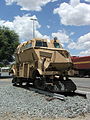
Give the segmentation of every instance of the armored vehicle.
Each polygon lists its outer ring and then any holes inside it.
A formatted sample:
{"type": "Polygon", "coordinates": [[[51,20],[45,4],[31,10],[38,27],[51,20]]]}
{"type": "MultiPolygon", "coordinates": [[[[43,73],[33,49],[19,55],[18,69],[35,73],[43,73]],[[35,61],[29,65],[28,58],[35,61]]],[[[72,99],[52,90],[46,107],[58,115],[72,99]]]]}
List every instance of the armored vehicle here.
{"type": "Polygon", "coordinates": [[[13,85],[20,84],[18,85],[22,85],[24,83],[28,84],[27,85],[31,83],[37,88],[39,89],[48,90],[52,92],[72,92],[76,90],[76,86],[73,82],[73,81],[69,79],[67,73],[68,75],[68,70],[72,67],[72,63],[69,52],[66,50],[62,48],[62,46],[56,38],[54,40],[50,40],[50,42],[49,43],[46,39],[42,39],[37,38],[30,40],[20,44],[17,48],[15,53],[15,57],[16,63],[12,68],[12,69],[14,76],[14,77],[12,81],[13,85]]]}

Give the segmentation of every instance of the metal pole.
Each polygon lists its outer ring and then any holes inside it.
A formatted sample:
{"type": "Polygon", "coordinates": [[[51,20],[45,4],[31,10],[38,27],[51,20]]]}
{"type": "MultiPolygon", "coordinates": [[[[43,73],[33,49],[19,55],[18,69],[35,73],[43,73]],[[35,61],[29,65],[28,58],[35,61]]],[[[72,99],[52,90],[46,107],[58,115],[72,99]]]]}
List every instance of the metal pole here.
{"type": "Polygon", "coordinates": [[[38,20],[37,19],[31,18],[31,19],[33,22],[33,38],[35,38],[35,30],[34,21],[38,20]]]}

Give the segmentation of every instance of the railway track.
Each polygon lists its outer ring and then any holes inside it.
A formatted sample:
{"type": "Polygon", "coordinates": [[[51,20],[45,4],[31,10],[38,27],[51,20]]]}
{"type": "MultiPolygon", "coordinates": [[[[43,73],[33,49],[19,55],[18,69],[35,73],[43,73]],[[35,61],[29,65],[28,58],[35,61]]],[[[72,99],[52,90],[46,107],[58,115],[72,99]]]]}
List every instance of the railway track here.
{"type": "Polygon", "coordinates": [[[61,94],[57,93],[53,93],[48,91],[42,90],[36,88],[32,85],[26,86],[28,85],[21,85],[23,86],[16,85],[16,87],[20,87],[28,90],[33,91],[37,93],[42,94],[51,98],[47,100],[57,99],[65,101],[65,96],[61,94]]]}
{"type": "Polygon", "coordinates": [[[87,98],[87,93],[85,92],[80,91],[76,90],[76,92],[64,93],[53,93],[48,91],[42,90],[35,88],[33,87],[35,86],[30,85],[27,87],[26,85],[18,86],[17,84],[17,86],[28,90],[33,91],[40,94],[47,96],[49,98],[47,100],[49,101],[54,99],[58,99],[64,101],[65,101],[67,96],[73,96],[71,97],[75,96],[79,95],[77,96],[83,96],[81,97],[87,98]]]}
{"type": "MultiPolygon", "coordinates": [[[[60,94],[48,92],[49,91],[40,90],[35,88],[29,87],[28,89],[36,92],[47,96],[52,97],[51,100],[53,99],[57,99],[65,101],[65,96],[60,94]]],[[[49,98],[49,100],[50,100],[50,99],[49,98]]]]}

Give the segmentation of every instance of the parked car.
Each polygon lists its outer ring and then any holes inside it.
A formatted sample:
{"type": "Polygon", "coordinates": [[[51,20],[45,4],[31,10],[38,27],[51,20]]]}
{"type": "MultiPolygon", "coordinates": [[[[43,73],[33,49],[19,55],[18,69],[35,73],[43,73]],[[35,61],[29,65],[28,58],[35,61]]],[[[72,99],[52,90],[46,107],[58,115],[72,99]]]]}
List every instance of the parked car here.
{"type": "Polygon", "coordinates": [[[10,73],[10,67],[0,67],[0,77],[8,77],[12,76],[10,73]]]}

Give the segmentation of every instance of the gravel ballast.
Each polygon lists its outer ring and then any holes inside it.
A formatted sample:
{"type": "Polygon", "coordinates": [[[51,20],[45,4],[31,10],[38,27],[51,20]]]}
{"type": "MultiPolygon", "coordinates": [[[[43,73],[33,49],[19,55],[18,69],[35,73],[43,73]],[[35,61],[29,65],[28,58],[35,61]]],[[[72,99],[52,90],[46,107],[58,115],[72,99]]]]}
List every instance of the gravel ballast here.
{"type": "Polygon", "coordinates": [[[84,113],[89,113],[90,111],[90,101],[80,96],[74,96],[72,97],[68,96],[65,101],[62,101],[58,99],[54,99],[50,101],[47,101],[47,96],[37,93],[36,93],[33,91],[28,90],[23,88],[17,87],[11,86],[13,85],[10,85],[6,86],[0,86],[0,116],[2,116],[7,113],[11,113],[14,115],[12,116],[17,116],[26,114],[31,117],[38,117],[42,118],[46,117],[51,118],[55,118],[64,117],[71,118],[75,117],[79,115],[84,115],[84,113]]]}

